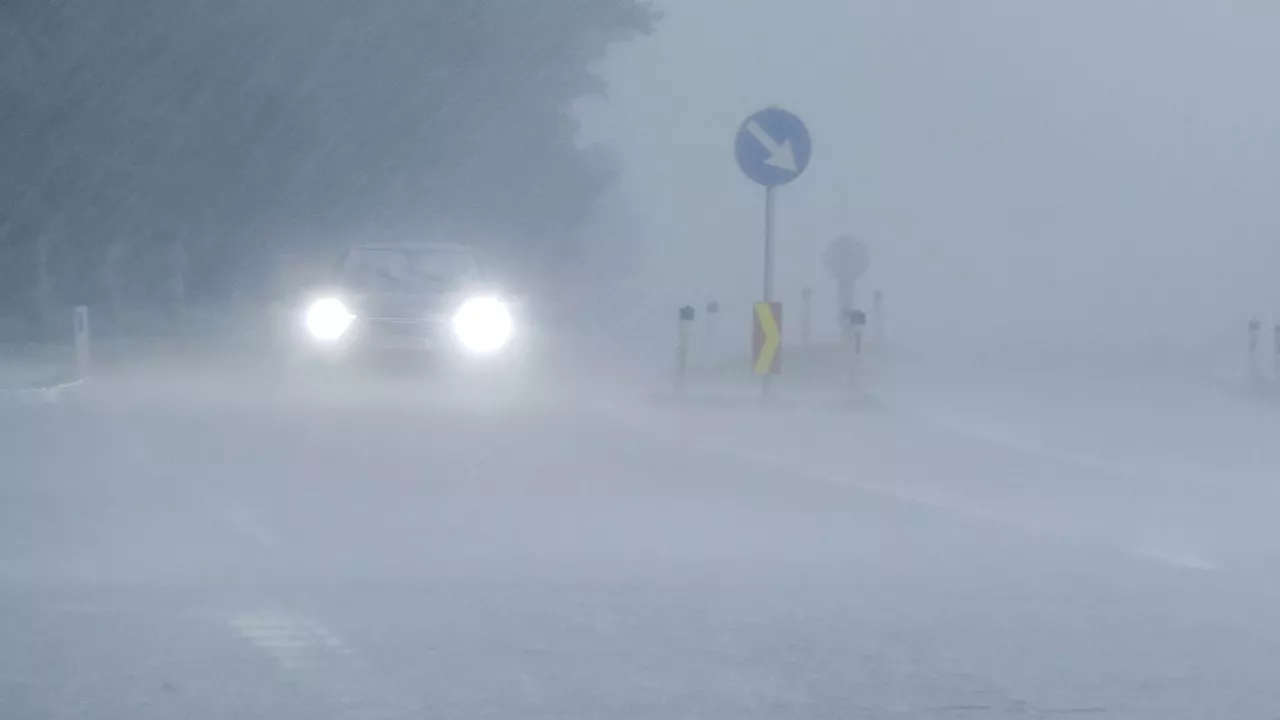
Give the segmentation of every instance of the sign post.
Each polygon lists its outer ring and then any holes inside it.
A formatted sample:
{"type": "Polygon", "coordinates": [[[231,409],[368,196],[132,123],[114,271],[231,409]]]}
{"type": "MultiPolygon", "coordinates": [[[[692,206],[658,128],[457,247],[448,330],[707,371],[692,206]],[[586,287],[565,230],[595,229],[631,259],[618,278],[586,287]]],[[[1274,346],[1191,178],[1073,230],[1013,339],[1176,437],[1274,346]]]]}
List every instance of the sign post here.
{"type": "Polygon", "coordinates": [[[843,323],[844,313],[857,308],[855,284],[868,270],[870,265],[870,253],[866,243],[849,235],[842,235],[829,243],[822,257],[823,264],[827,272],[837,283],[837,317],[843,323]]]}
{"type": "MultiPolygon", "coordinates": [[[[774,262],[775,188],[793,181],[803,173],[809,163],[812,152],[811,138],[803,122],[795,115],[775,106],[760,111],[747,118],[740,127],[735,142],[735,154],[740,169],[752,181],[765,187],[763,304],[773,305],[774,291],[774,262]]],[[[756,373],[762,375],[762,395],[769,396],[771,373],[756,373]]],[[[755,316],[759,322],[759,303],[755,316]]]]}
{"type": "Polygon", "coordinates": [[[774,238],[773,234],[774,224],[775,190],[774,186],[768,186],[766,190],[765,201],[764,260],[763,265],[763,296],[766,302],[772,301],[774,282],[773,274],[774,268],[774,238]]]}

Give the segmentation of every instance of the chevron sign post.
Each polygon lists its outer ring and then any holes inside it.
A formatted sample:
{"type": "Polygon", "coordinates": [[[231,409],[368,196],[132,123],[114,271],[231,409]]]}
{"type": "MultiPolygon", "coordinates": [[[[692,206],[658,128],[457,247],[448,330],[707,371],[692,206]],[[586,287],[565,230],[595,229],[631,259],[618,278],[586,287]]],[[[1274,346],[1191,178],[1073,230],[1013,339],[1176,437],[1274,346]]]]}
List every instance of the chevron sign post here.
{"type": "Polygon", "coordinates": [[[760,376],[777,375],[781,372],[782,304],[777,302],[756,302],[753,308],[753,372],[760,376]]]}

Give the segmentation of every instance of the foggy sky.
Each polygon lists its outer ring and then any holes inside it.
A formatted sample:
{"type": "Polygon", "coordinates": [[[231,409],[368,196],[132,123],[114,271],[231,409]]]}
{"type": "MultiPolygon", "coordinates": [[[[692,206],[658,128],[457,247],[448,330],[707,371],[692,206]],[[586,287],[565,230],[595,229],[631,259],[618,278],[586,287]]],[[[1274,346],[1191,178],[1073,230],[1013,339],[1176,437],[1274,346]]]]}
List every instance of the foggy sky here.
{"type": "Polygon", "coordinates": [[[662,301],[700,301],[710,296],[744,304],[760,295],[763,191],[743,178],[733,162],[732,137],[745,115],[775,103],[804,118],[813,136],[815,158],[804,176],[778,192],[778,298],[795,305],[801,285],[813,283],[823,303],[832,303],[833,289],[817,263],[823,245],[842,231],[864,236],[873,247],[873,270],[858,292],[866,299],[871,285],[887,289],[899,331],[929,337],[956,332],[1066,338],[1070,342],[1150,336],[1204,336],[1235,332],[1251,314],[1280,321],[1280,108],[1271,77],[1280,63],[1280,4],[1189,0],[1033,2],[1018,0],[853,1],[667,0],[658,4],[666,14],[655,36],[616,48],[601,69],[610,86],[609,99],[583,102],[584,140],[613,142],[627,161],[623,190],[641,221],[645,282],[662,301]]]}

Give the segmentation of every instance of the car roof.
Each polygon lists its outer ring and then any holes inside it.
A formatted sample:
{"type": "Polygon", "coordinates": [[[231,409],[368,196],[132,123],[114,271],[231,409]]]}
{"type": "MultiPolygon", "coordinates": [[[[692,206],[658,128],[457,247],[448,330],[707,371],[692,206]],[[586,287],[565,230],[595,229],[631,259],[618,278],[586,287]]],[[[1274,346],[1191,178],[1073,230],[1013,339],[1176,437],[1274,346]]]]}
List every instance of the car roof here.
{"type": "Polygon", "coordinates": [[[377,250],[416,250],[423,251],[430,250],[464,252],[479,254],[478,249],[472,246],[456,243],[422,242],[371,242],[354,244],[348,249],[377,250]]]}

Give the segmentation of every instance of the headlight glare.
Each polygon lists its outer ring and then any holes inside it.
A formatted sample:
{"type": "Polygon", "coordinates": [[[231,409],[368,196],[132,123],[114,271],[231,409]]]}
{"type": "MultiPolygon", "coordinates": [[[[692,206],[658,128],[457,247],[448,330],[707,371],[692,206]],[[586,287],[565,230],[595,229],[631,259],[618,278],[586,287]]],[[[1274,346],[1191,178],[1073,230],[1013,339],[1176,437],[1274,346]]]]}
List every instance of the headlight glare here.
{"type": "Polygon", "coordinates": [[[509,343],[514,331],[514,323],[508,307],[503,301],[495,297],[484,296],[471,298],[462,303],[452,318],[452,329],[457,340],[468,351],[479,354],[489,354],[499,351],[509,343]]]}
{"type": "Polygon", "coordinates": [[[306,311],[304,318],[305,325],[311,336],[317,340],[329,342],[339,340],[347,331],[356,318],[338,298],[323,298],[313,302],[306,311]]]}

